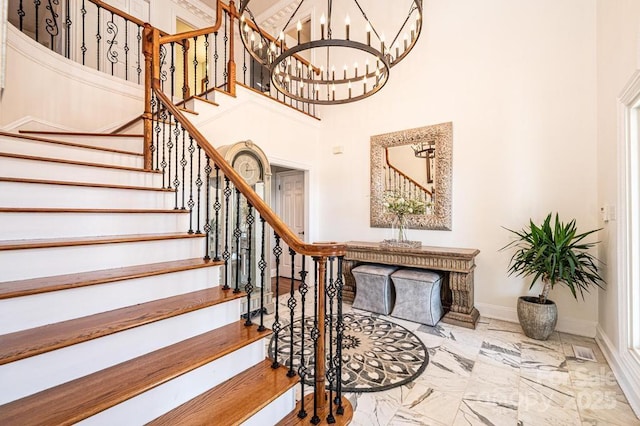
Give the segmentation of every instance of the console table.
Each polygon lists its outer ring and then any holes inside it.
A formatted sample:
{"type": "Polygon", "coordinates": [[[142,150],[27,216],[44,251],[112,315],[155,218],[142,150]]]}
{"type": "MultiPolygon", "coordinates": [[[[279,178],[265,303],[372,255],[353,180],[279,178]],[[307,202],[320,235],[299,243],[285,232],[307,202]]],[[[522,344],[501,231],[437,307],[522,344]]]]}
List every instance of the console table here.
{"type": "Polygon", "coordinates": [[[375,263],[443,271],[444,277],[441,293],[442,303],[446,313],[440,321],[469,328],[475,328],[480,315],[474,304],[474,280],[475,258],[480,251],[476,249],[437,247],[424,246],[419,248],[408,248],[381,246],[375,242],[350,241],[346,243],[346,253],[343,264],[344,283],[343,296],[345,301],[352,302],[357,291],[354,277],[350,270],[362,263],[375,263]]]}

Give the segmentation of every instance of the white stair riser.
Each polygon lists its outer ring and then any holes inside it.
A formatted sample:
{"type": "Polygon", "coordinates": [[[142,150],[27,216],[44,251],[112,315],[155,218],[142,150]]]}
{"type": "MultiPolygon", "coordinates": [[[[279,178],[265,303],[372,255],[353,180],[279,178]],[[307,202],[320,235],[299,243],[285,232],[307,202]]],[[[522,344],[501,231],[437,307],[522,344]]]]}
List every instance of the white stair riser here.
{"type": "Polygon", "coordinates": [[[40,212],[36,213],[26,212],[19,213],[7,212],[0,212],[0,240],[6,240],[73,237],[140,234],[185,232],[189,231],[189,213],[178,213],[54,213],[40,212]]]}
{"type": "MultiPolygon", "coordinates": [[[[264,344],[261,340],[234,352],[166,383],[93,416],[77,424],[82,425],[141,425],[150,421],[240,373],[246,369],[265,359],[264,344]]],[[[275,422],[270,421],[262,425],[269,425],[275,422]]],[[[216,424],[214,420],[211,424],[216,424]]]]}
{"type": "Polygon", "coordinates": [[[217,286],[219,281],[220,267],[209,267],[158,275],[83,287],[0,300],[0,335],[32,328],[138,304],[217,286]]]}
{"type": "Polygon", "coordinates": [[[25,139],[6,138],[0,137],[0,152],[25,155],[68,160],[77,161],[142,168],[144,164],[142,156],[133,154],[125,154],[80,147],[71,146],[25,139]]]}
{"type": "MultiPolygon", "coordinates": [[[[167,192],[144,190],[110,188],[44,184],[0,181],[0,206],[9,207],[68,208],[89,208],[102,209],[115,207],[125,209],[138,208],[157,209],[172,209],[175,205],[175,193],[167,192]]],[[[181,197],[179,201],[181,208],[181,197]]]]}
{"type": "Polygon", "coordinates": [[[142,326],[21,360],[0,366],[0,382],[13,384],[9,387],[4,386],[0,394],[0,404],[12,401],[109,367],[231,323],[238,320],[240,315],[239,301],[232,301],[142,326]]]}
{"type": "Polygon", "coordinates": [[[24,159],[0,157],[0,173],[5,177],[52,180],[72,182],[100,183],[152,187],[162,187],[162,176],[157,173],[151,173],[140,171],[123,170],[110,168],[58,163],[24,159]]]}
{"type": "Polygon", "coordinates": [[[296,404],[295,395],[295,387],[293,387],[272,402],[257,413],[242,423],[242,426],[261,426],[275,424],[295,409],[296,404]]]}
{"type": "Polygon", "coordinates": [[[143,151],[143,138],[139,136],[124,137],[96,136],[66,135],[37,134],[33,136],[49,139],[92,146],[108,148],[133,152],[142,153],[143,151]]]}
{"type": "MultiPolygon", "coordinates": [[[[193,104],[190,108],[199,113],[198,117],[202,116],[203,117],[210,118],[220,113],[220,107],[200,100],[194,99],[193,104]]],[[[209,100],[214,101],[210,94],[209,100]]]]}
{"type": "Polygon", "coordinates": [[[204,238],[184,238],[180,239],[122,243],[89,245],[65,247],[13,250],[3,251],[0,256],[1,281],[8,281],[107,269],[190,258],[204,257],[204,238]]]}

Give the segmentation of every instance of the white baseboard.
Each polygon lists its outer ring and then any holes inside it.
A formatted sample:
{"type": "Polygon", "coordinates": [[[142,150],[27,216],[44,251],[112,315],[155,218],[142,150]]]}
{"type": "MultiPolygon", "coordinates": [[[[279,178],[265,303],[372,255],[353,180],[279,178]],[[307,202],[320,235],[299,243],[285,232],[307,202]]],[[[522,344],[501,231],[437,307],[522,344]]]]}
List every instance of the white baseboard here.
{"type": "MultiPolygon", "coordinates": [[[[578,320],[570,318],[565,318],[559,317],[556,330],[561,332],[588,337],[596,337],[596,332],[597,322],[593,321],[578,320]]],[[[518,323],[517,310],[514,303],[514,307],[508,307],[497,305],[482,303],[476,303],[475,305],[482,317],[497,319],[505,321],[518,323]]]]}
{"type": "Polygon", "coordinates": [[[601,327],[597,326],[596,342],[602,351],[605,357],[636,416],[640,417],[640,361],[636,358],[626,349],[622,353],[617,349],[601,327]]]}

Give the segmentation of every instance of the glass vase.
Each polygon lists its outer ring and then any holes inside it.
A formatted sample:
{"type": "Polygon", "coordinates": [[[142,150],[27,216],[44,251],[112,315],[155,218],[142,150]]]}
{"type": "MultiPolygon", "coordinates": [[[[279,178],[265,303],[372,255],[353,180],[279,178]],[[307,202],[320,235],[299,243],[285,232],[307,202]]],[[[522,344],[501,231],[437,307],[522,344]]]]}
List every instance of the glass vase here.
{"type": "Polygon", "coordinates": [[[406,231],[407,227],[405,215],[396,215],[392,221],[391,232],[392,239],[393,239],[399,242],[404,242],[408,241],[406,231]]]}

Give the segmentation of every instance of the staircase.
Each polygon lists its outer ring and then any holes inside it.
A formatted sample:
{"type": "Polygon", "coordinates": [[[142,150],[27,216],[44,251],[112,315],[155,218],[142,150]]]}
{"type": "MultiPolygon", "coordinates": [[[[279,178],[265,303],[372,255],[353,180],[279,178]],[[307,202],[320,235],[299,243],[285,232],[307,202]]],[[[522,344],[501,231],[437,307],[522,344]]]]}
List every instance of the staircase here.
{"type": "Polygon", "coordinates": [[[162,189],[160,173],[143,170],[142,136],[129,135],[37,133],[33,134],[0,133],[0,425],[76,424],[133,425],[144,424],[274,424],[294,410],[296,377],[287,377],[285,366],[274,370],[265,356],[264,338],[270,336],[270,330],[259,331],[256,325],[246,326],[240,318],[242,293],[225,290],[219,285],[221,262],[203,260],[205,235],[188,232],[189,211],[172,208],[173,190],[162,189]]]}

